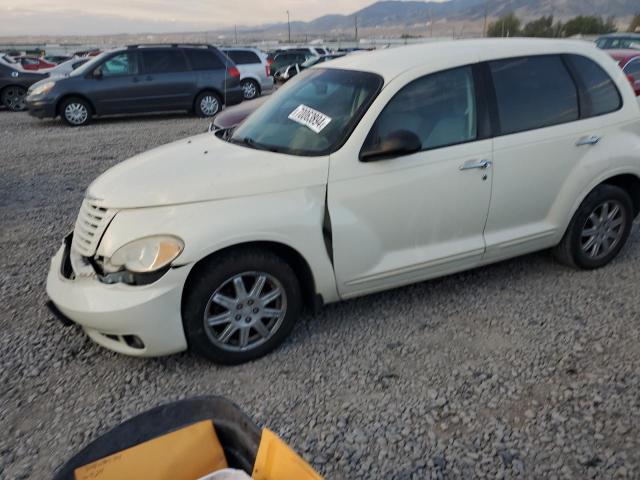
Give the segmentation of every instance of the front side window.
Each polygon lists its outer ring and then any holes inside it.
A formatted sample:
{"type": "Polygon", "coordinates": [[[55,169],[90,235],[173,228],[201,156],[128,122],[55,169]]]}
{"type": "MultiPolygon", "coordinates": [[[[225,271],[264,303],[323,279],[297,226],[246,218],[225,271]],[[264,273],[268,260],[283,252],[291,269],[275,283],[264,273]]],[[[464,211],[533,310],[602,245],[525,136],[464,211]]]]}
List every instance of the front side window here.
{"type": "Polygon", "coordinates": [[[477,138],[476,103],[472,67],[462,67],[429,75],[415,80],[404,87],[391,99],[376,121],[365,143],[367,148],[374,149],[392,135],[400,130],[405,130],[414,134],[420,139],[422,150],[426,150],[468,142],[477,138]]]}
{"type": "Polygon", "coordinates": [[[589,58],[579,55],[567,55],[567,60],[574,70],[581,85],[584,95],[581,99],[581,116],[585,118],[605,114],[618,110],[621,106],[621,98],[613,80],[608,75],[599,65],[589,58]]]}
{"type": "Polygon", "coordinates": [[[560,124],[577,120],[579,116],[578,95],[577,89],[561,57],[554,55],[547,56],[523,57],[488,62],[495,87],[501,134],[508,134],[560,124]]]}
{"type": "Polygon", "coordinates": [[[134,75],[138,73],[137,56],[132,52],[125,52],[116,55],[108,59],[101,65],[100,69],[104,77],[109,77],[127,75],[134,75]]]}
{"type": "Polygon", "coordinates": [[[303,156],[326,155],[338,149],[345,141],[370,104],[382,85],[382,78],[377,75],[365,72],[334,69],[314,69],[303,72],[295,81],[271,96],[269,100],[248,117],[236,130],[231,138],[231,142],[245,145],[249,147],[303,156]]]}
{"type": "Polygon", "coordinates": [[[187,70],[187,67],[185,58],[181,51],[172,49],[173,50],[159,50],[141,51],[145,73],[162,73],[183,72],[187,70]]]}

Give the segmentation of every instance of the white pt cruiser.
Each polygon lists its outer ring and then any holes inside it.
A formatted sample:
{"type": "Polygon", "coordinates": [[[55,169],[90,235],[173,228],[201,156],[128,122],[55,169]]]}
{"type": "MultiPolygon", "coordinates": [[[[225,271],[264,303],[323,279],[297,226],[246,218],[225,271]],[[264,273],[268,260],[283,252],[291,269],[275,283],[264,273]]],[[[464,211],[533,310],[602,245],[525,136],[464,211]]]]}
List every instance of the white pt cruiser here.
{"type": "Polygon", "coordinates": [[[51,262],[46,291],[58,311],[81,326],[94,341],[117,352],[139,356],[166,355],[189,348],[219,363],[238,363],[262,356],[284,341],[305,306],[315,307],[452,273],[551,247],[560,261],[581,269],[594,269],[609,263],[624,246],[640,207],[640,108],[626,76],[607,55],[586,42],[523,39],[458,41],[398,48],[342,58],[308,70],[272,96],[233,131],[202,134],[145,152],[108,170],[89,186],[73,231],[51,262]]]}

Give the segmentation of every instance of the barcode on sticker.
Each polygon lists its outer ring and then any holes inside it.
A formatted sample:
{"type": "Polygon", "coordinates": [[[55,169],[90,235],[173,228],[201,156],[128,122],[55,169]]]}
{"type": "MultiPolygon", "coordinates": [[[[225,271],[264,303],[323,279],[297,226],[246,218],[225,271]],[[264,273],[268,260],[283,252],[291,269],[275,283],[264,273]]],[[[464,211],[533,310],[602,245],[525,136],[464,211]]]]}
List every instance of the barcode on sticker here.
{"type": "Polygon", "coordinates": [[[288,118],[298,123],[307,127],[316,133],[320,133],[331,121],[330,117],[308,106],[301,104],[294,111],[289,114],[288,118]]]}

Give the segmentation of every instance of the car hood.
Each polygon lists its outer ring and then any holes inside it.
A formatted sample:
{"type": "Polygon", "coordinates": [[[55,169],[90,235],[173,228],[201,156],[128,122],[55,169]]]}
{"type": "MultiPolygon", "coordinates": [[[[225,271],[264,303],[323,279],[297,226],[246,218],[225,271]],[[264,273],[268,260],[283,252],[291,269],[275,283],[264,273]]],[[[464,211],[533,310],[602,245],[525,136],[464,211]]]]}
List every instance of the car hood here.
{"type": "Polygon", "coordinates": [[[211,133],[205,133],[159,147],[135,156],[109,169],[95,180],[87,190],[87,197],[100,207],[120,209],[172,205],[264,194],[327,184],[329,157],[302,157],[253,149],[221,140],[211,133]]]}

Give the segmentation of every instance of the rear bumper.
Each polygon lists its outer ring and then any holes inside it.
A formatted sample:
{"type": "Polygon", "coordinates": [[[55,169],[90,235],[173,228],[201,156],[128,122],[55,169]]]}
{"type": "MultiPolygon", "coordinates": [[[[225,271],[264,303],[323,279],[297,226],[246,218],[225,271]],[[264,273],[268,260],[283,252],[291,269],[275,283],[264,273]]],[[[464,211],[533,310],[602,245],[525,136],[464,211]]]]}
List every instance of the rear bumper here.
{"type": "Polygon", "coordinates": [[[26,102],[29,115],[39,118],[54,118],[57,114],[56,109],[56,105],[54,100],[46,99],[34,99],[31,97],[27,97],[26,102]]]}
{"type": "Polygon", "coordinates": [[[243,89],[240,87],[236,87],[232,89],[229,89],[224,93],[225,97],[225,105],[229,106],[238,104],[243,101],[243,89]]]}

